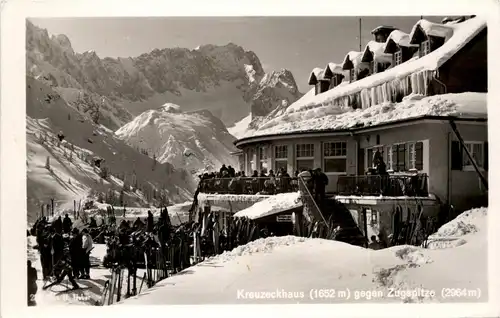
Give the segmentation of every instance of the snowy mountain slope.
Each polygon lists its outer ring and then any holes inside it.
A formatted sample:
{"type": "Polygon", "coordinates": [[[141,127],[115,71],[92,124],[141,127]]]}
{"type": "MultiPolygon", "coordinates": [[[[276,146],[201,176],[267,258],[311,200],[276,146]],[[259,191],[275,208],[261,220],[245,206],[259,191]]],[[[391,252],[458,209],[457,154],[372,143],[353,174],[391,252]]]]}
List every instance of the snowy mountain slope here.
{"type": "Polygon", "coordinates": [[[234,137],[228,133],[223,123],[208,111],[181,112],[179,106],[172,104],[166,104],[161,108],[144,112],[115,132],[118,137],[134,147],[146,149],[151,157],[155,156],[159,162],[172,164],[175,168],[184,169],[194,174],[206,170],[217,170],[223,163],[237,168],[237,159],[229,153],[237,150],[233,145],[234,137]]]}
{"type": "MultiPolygon", "coordinates": [[[[229,126],[239,120],[251,111],[262,115],[284,103],[291,104],[302,95],[298,90],[292,74],[285,70],[268,74],[263,71],[261,63],[255,53],[232,43],[223,46],[203,45],[193,50],[182,48],[157,49],[134,58],[101,58],[93,51],[75,53],[68,38],[64,35],[50,36],[47,32],[27,21],[27,69],[29,75],[44,81],[55,88],[63,90],[68,88],[77,90],[85,94],[95,94],[98,101],[104,96],[108,112],[103,115],[110,124],[109,128],[114,129],[130,121],[134,116],[168,102],[181,105],[184,111],[207,109],[229,126]]],[[[64,98],[70,98],[61,92],[64,98]]]]}
{"type": "MultiPolygon", "coordinates": [[[[172,202],[183,202],[192,196],[195,185],[188,173],[167,163],[156,163],[155,167],[152,159],[126,144],[115,136],[113,132],[101,125],[97,125],[63,100],[59,94],[43,83],[30,77],[26,77],[27,88],[26,103],[27,119],[27,150],[28,216],[33,218],[38,212],[40,203],[46,204],[48,198],[54,198],[62,203],[80,198],[91,189],[102,191],[108,189],[121,190],[124,181],[130,185],[134,185],[137,178],[137,185],[145,191],[150,188],[163,189],[172,202]],[[104,164],[112,175],[108,180],[101,183],[98,170],[92,167],[91,162],[93,157],[104,159],[104,164]],[[65,141],[58,146],[54,136],[61,131],[65,136],[65,141]],[[45,168],[46,156],[50,157],[51,172],[45,168]],[[49,136],[48,141],[40,143],[41,136],[49,136]],[[78,157],[86,157],[85,162],[78,157]]],[[[143,194],[130,192],[128,205],[145,205],[143,194]]]]}
{"type": "Polygon", "coordinates": [[[230,134],[231,134],[237,138],[244,136],[252,120],[252,117],[251,112],[250,114],[234,124],[233,126],[227,128],[230,134]]]}
{"type": "Polygon", "coordinates": [[[260,239],[222,254],[185,270],[187,275],[176,275],[157,284],[155,290],[123,301],[123,305],[176,304],[238,304],[347,303],[373,302],[384,303],[471,302],[488,300],[487,239],[487,208],[469,210],[470,217],[462,217],[461,222],[473,222],[478,231],[462,235],[464,245],[446,249],[427,249],[411,246],[397,246],[381,250],[370,250],[338,242],[319,239],[307,239],[290,236],[260,239]],[[445,297],[442,291],[446,288],[453,293],[461,296],[445,297]],[[322,289],[336,292],[335,296],[327,292],[321,295],[313,291],[322,289]],[[263,297],[262,292],[268,292],[263,297]]]}

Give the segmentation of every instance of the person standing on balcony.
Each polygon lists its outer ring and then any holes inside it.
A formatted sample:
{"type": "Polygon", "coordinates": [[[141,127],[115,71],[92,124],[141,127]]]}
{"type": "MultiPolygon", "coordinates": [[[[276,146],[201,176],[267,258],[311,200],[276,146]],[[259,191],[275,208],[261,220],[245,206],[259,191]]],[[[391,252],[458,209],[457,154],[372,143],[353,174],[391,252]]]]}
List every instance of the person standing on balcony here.
{"type": "Polygon", "coordinates": [[[220,173],[221,176],[225,170],[227,173],[228,169],[225,165],[224,163],[220,169],[219,173],[220,173]]]}
{"type": "Polygon", "coordinates": [[[380,189],[381,194],[384,194],[388,191],[386,191],[388,184],[388,173],[386,169],[386,165],[384,161],[383,160],[381,153],[377,150],[374,154],[373,161],[376,173],[380,176],[380,189]]]}
{"type": "Polygon", "coordinates": [[[229,166],[228,165],[228,169],[227,167],[228,171],[229,177],[234,178],[235,176],[235,169],[233,167],[229,166]]]}
{"type": "Polygon", "coordinates": [[[328,184],[328,177],[322,172],[321,168],[317,168],[316,171],[316,175],[314,180],[315,182],[315,201],[321,204],[324,201],[325,197],[325,191],[326,187],[328,184]]]}

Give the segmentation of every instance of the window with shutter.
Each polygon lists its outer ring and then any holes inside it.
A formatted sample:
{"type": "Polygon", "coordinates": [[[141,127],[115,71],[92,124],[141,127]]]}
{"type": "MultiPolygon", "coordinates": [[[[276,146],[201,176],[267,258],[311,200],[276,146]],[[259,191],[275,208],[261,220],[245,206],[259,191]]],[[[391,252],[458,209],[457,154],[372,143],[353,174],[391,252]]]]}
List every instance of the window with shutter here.
{"type": "Polygon", "coordinates": [[[470,141],[464,141],[464,145],[472,157],[472,159],[470,158],[466,151],[462,149],[462,169],[466,171],[471,171],[475,170],[474,165],[472,161],[480,168],[483,168],[484,162],[484,142],[470,141]]]}
{"type": "Polygon", "coordinates": [[[399,171],[398,168],[398,147],[397,145],[393,145],[392,148],[392,170],[395,171],[399,171]]]}
{"type": "Polygon", "coordinates": [[[415,168],[420,171],[423,170],[423,142],[417,142],[415,146],[415,168]]]}
{"type": "Polygon", "coordinates": [[[488,170],[488,142],[485,142],[484,145],[484,165],[483,165],[485,170],[488,170]]]}
{"type": "Polygon", "coordinates": [[[350,81],[352,82],[356,80],[356,74],[355,69],[351,69],[350,72],[350,81]]]}
{"type": "Polygon", "coordinates": [[[462,151],[461,146],[459,141],[452,141],[451,146],[451,169],[454,170],[462,170],[462,151]]]}
{"type": "Polygon", "coordinates": [[[397,171],[405,171],[406,169],[406,145],[404,144],[400,144],[396,147],[398,148],[398,152],[397,157],[398,155],[397,162],[397,171]]]}

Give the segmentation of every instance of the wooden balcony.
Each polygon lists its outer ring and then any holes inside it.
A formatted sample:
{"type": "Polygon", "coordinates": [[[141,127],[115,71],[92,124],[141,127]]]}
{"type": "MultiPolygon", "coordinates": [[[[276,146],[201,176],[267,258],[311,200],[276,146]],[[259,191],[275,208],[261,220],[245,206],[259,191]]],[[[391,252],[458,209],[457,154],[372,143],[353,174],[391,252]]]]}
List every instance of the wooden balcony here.
{"type": "Polygon", "coordinates": [[[403,196],[412,197],[428,197],[428,176],[425,174],[409,174],[407,175],[387,175],[383,176],[377,175],[349,176],[340,176],[337,183],[337,190],[339,195],[366,196],[380,196],[399,197],[403,196]]]}

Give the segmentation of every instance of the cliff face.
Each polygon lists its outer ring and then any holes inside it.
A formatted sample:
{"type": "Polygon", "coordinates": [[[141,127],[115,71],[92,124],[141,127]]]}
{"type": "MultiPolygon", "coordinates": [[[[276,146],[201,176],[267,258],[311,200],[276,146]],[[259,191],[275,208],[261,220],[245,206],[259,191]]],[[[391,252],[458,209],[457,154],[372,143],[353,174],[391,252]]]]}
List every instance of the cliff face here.
{"type": "Polygon", "coordinates": [[[230,125],[252,112],[256,116],[262,116],[284,103],[290,103],[303,96],[298,90],[292,74],[286,70],[266,74],[256,54],[232,43],[222,46],[204,45],[192,50],[183,48],[156,49],[137,57],[125,58],[101,58],[93,51],[78,53],[74,52],[70,41],[65,35],[49,36],[48,32],[35,26],[27,21],[27,65],[28,75],[45,82],[57,90],[68,103],[76,103],[82,95],[90,95],[104,104],[102,116],[113,130],[132,120],[134,116],[147,110],[156,108],[168,102],[180,105],[183,111],[207,109],[222,120],[225,125],[230,125]]]}

